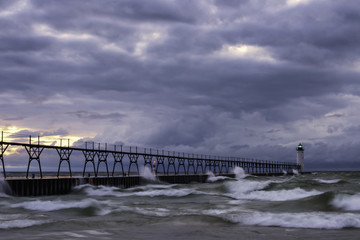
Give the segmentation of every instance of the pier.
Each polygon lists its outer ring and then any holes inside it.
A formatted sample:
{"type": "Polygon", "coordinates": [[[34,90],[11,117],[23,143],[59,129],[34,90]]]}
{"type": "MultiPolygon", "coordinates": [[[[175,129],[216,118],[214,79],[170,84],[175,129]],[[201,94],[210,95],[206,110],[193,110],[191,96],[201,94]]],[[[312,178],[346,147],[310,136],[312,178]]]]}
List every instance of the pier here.
{"type": "Polygon", "coordinates": [[[243,168],[246,173],[258,175],[280,175],[300,170],[300,166],[295,163],[264,160],[236,157],[227,157],[199,154],[183,153],[172,151],[158,150],[150,148],[132,147],[119,145],[97,144],[93,142],[85,142],[84,147],[76,147],[70,146],[69,141],[67,145],[63,147],[61,139],[59,146],[42,144],[38,136],[35,143],[29,135],[29,143],[9,142],[3,140],[3,133],[0,144],[0,159],[2,164],[3,176],[9,187],[13,195],[22,196],[32,196],[58,194],[63,194],[71,191],[72,187],[83,184],[106,185],[124,187],[128,187],[141,184],[144,180],[141,176],[139,168],[149,168],[154,176],[161,181],[172,183],[206,182],[208,176],[207,172],[211,172],[217,175],[221,175],[233,177],[233,170],[237,167],[243,168]],[[24,177],[8,177],[6,172],[4,155],[9,146],[24,147],[28,155],[27,170],[24,177]],[[56,151],[58,156],[58,162],[54,163],[59,167],[56,176],[50,177],[43,175],[41,164],[41,155],[44,151],[56,151]],[[83,167],[82,176],[73,176],[71,164],[71,155],[75,152],[81,152],[83,157],[83,167]],[[30,166],[32,162],[37,163],[39,177],[34,174],[29,178],[30,166]],[[59,174],[63,163],[65,163],[67,171],[65,176],[59,174]],[[100,172],[99,170],[100,165],[104,165],[106,172],[100,172]],[[87,165],[91,168],[91,172],[86,172],[87,165]],[[109,172],[109,163],[113,163],[111,168],[109,172]]]}

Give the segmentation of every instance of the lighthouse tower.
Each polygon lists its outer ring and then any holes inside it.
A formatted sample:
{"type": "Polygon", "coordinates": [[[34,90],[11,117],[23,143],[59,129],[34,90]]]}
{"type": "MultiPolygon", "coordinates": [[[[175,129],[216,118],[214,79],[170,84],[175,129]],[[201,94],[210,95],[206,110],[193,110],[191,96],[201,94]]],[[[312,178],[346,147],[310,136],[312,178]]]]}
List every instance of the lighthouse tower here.
{"type": "Polygon", "coordinates": [[[297,165],[300,166],[300,172],[304,172],[304,149],[302,144],[300,143],[299,143],[296,149],[297,151],[297,165]]]}

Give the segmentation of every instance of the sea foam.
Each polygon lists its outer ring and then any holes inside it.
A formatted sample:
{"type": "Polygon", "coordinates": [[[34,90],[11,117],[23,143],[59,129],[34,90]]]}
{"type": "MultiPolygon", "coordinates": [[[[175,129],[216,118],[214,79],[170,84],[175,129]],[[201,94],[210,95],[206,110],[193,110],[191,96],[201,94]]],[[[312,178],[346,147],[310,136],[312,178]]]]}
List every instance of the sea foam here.
{"type": "Polygon", "coordinates": [[[47,223],[47,221],[38,220],[22,219],[16,219],[18,220],[0,221],[0,229],[4,229],[19,228],[24,228],[37,225],[41,225],[47,223]]]}
{"type": "Polygon", "coordinates": [[[360,228],[360,214],[345,213],[341,214],[335,213],[311,212],[307,213],[280,213],[258,212],[251,212],[253,213],[241,214],[236,215],[224,216],[224,217],[231,221],[248,225],[272,226],[285,227],[302,228],[325,229],[339,229],[351,227],[356,228],[360,228]]]}
{"type": "Polygon", "coordinates": [[[326,180],[322,179],[313,179],[316,181],[320,183],[333,184],[338,183],[342,180],[340,179],[326,180]]]}
{"type": "Polygon", "coordinates": [[[300,199],[321,194],[324,193],[316,190],[307,191],[302,189],[298,187],[293,189],[288,189],[269,191],[263,189],[267,188],[271,183],[285,183],[293,178],[282,180],[277,180],[257,181],[251,180],[241,179],[237,181],[225,183],[229,191],[227,195],[236,199],[243,200],[252,200],[275,201],[283,201],[300,199]]]}
{"type": "Polygon", "coordinates": [[[235,174],[236,179],[243,179],[247,177],[248,176],[245,172],[243,168],[240,167],[236,167],[233,169],[233,173],[235,174]]]}
{"type": "Polygon", "coordinates": [[[274,201],[282,201],[295,200],[304,198],[308,197],[322,194],[322,192],[314,190],[310,191],[306,191],[300,188],[297,188],[288,190],[266,191],[254,191],[247,194],[244,194],[240,196],[241,199],[252,200],[274,201]]]}
{"type": "Polygon", "coordinates": [[[360,211],[360,194],[351,195],[347,195],[343,194],[344,195],[339,195],[335,197],[331,204],[336,207],[347,211],[360,211]]]}
{"type": "Polygon", "coordinates": [[[10,205],[11,208],[19,208],[19,207],[30,210],[41,211],[53,211],[72,208],[85,208],[98,204],[98,201],[93,199],[84,199],[80,201],[64,201],[60,200],[44,201],[40,200],[30,201],[23,202],[10,205]]]}
{"type": "Polygon", "coordinates": [[[209,171],[205,174],[208,175],[207,182],[215,182],[227,179],[231,179],[229,177],[223,176],[215,176],[213,172],[209,171]]]}
{"type": "Polygon", "coordinates": [[[154,173],[149,167],[143,167],[140,172],[141,177],[142,177],[148,180],[153,181],[158,181],[154,173]]]}
{"type": "Polygon", "coordinates": [[[100,187],[89,187],[84,190],[87,195],[92,196],[102,196],[125,197],[130,197],[134,196],[141,197],[157,197],[161,196],[166,197],[182,197],[187,196],[191,194],[200,194],[202,193],[195,190],[187,188],[177,189],[166,187],[167,188],[164,187],[159,189],[155,188],[155,189],[147,187],[142,187],[143,191],[137,191],[141,189],[139,188],[133,189],[133,191],[122,191],[118,188],[102,186],[98,186],[100,187]]]}

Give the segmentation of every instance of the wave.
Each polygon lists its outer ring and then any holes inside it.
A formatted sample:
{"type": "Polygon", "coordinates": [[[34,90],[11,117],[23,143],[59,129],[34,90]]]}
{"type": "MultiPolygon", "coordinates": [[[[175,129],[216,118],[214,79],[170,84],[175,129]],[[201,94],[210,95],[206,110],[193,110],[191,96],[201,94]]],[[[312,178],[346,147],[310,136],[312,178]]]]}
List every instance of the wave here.
{"type": "Polygon", "coordinates": [[[226,219],[236,223],[241,223],[247,225],[272,226],[282,227],[301,228],[324,229],[331,229],[354,228],[360,228],[360,215],[351,213],[341,213],[343,214],[335,213],[312,212],[306,213],[280,213],[258,212],[248,212],[250,213],[237,214],[223,215],[226,219]]]}
{"type": "Polygon", "coordinates": [[[253,200],[272,201],[283,201],[296,200],[308,197],[322,194],[323,193],[315,190],[310,191],[306,191],[300,188],[296,188],[294,189],[289,190],[267,191],[256,191],[240,196],[239,195],[239,199],[248,200],[253,200]]]}
{"type": "Polygon", "coordinates": [[[47,223],[48,223],[48,221],[38,220],[22,219],[18,219],[16,220],[0,221],[0,229],[4,229],[19,228],[24,228],[33,226],[37,225],[41,225],[47,223]]]}
{"type": "Polygon", "coordinates": [[[320,179],[313,179],[316,181],[320,183],[333,184],[341,182],[343,180],[339,179],[328,180],[320,179]]]}
{"type": "Polygon", "coordinates": [[[227,182],[226,186],[229,193],[226,195],[236,199],[243,200],[251,200],[274,201],[282,201],[295,200],[318,195],[324,193],[316,190],[312,190],[308,191],[301,188],[297,187],[290,189],[276,189],[277,184],[283,184],[289,181],[294,178],[292,177],[284,180],[275,180],[259,181],[247,180],[243,179],[233,182],[227,182]]]}
{"type": "Polygon", "coordinates": [[[236,179],[243,179],[247,177],[248,175],[246,174],[244,169],[240,167],[235,167],[233,171],[233,172],[235,175],[236,179]]]}
{"type": "Polygon", "coordinates": [[[205,174],[209,176],[208,177],[206,181],[209,182],[216,182],[226,180],[231,178],[224,176],[215,176],[213,172],[209,171],[205,174]]]}
{"type": "Polygon", "coordinates": [[[239,197],[243,196],[243,195],[256,190],[261,190],[268,186],[273,181],[261,181],[243,180],[239,180],[237,181],[231,182],[227,182],[226,185],[225,185],[230,193],[230,195],[236,198],[239,197]]]}
{"type": "Polygon", "coordinates": [[[360,211],[360,194],[351,195],[347,195],[343,194],[342,195],[338,195],[335,197],[331,203],[334,206],[340,209],[342,209],[348,211],[360,211]]]}
{"type": "Polygon", "coordinates": [[[51,200],[45,201],[39,200],[31,201],[27,201],[10,205],[11,208],[23,208],[29,210],[40,211],[44,211],[44,212],[61,210],[65,209],[78,208],[87,208],[93,206],[98,206],[99,204],[100,203],[96,200],[92,199],[84,199],[80,201],[73,201],[51,200]]]}
{"type": "Polygon", "coordinates": [[[159,180],[156,177],[155,173],[148,167],[143,167],[140,172],[141,177],[149,181],[156,182],[159,180]]]}
{"type": "Polygon", "coordinates": [[[186,188],[176,189],[167,187],[158,189],[158,188],[153,189],[148,187],[150,186],[139,188],[134,188],[132,192],[126,191],[122,191],[121,189],[114,187],[100,186],[96,187],[92,186],[87,186],[89,187],[84,188],[85,193],[90,196],[102,196],[125,197],[130,197],[134,196],[141,197],[182,197],[187,196],[193,194],[203,194],[200,192],[192,189],[186,188]],[[144,191],[133,191],[136,190],[143,190],[144,191]]]}
{"type": "Polygon", "coordinates": [[[22,228],[38,225],[43,225],[41,224],[49,223],[49,221],[45,220],[39,220],[31,219],[27,219],[29,216],[25,214],[0,214],[0,229],[22,228]]]}

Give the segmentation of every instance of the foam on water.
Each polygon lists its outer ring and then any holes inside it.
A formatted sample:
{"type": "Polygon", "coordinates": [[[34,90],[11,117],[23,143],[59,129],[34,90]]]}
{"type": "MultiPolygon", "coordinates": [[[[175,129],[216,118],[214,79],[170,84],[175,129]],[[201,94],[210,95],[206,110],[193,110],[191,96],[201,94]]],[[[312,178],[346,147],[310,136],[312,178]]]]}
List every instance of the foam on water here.
{"type": "Polygon", "coordinates": [[[138,196],[155,197],[159,196],[174,197],[181,197],[188,196],[188,195],[196,193],[196,191],[191,189],[162,189],[158,190],[150,190],[142,192],[136,192],[131,194],[134,196],[138,196]]]}
{"type": "Polygon", "coordinates": [[[151,189],[170,189],[175,187],[179,185],[177,184],[146,184],[148,185],[140,186],[135,186],[127,189],[123,189],[123,191],[128,191],[133,192],[131,191],[143,190],[143,191],[151,189]]]}
{"type": "Polygon", "coordinates": [[[10,205],[11,208],[18,208],[20,207],[28,210],[41,211],[53,211],[65,209],[76,208],[86,208],[91,206],[98,205],[98,201],[93,199],[84,199],[80,201],[65,201],[59,200],[45,201],[39,200],[31,201],[27,201],[10,205]]]}
{"type": "Polygon", "coordinates": [[[263,190],[273,183],[282,184],[289,181],[293,179],[293,177],[283,180],[269,180],[265,181],[253,180],[241,179],[237,181],[231,182],[227,182],[226,186],[229,191],[227,195],[233,198],[241,200],[252,200],[275,201],[280,201],[295,200],[322,194],[322,192],[315,190],[307,191],[298,187],[297,188],[289,189],[275,190],[273,191],[263,190]]]}
{"type": "Polygon", "coordinates": [[[346,213],[341,214],[337,213],[312,212],[306,213],[280,213],[258,212],[250,212],[248,213],[235,214],[225,215],[222,216],[226,218],[231,221],[248,225],[273,226],[283,227],[302,228],[325,229],[339,229],[352,227],[353,228],[360,228],[360,214],[346,213]]]}
{"type": "Polygon", "coordinates": [[[243,179],[247,177],[248,176],[245,172],[243,168],[240,167],[236,167],[233,169],[233,173],[235,174],[236,179],[243,179]]]}
{"type": "Polygon", "coordinates": [[[347,195],[343,194],[341,195],[337,195],[331,203],[334,206],[341,209],[348,211],[360,211],[360,193],[353,195],[347,195]]]}
{"type": "Polygon", "coordinates": [[[29,216],[25,214],[0,214],[0,229],[22,228],[28,227],[36,225],[40,225],[46,223],[50,222],[49,221],[41,220],[29,219],[28,220],[29,216]]]}
{"type": "Polygon", "coordinates": [[[342,180],[340,179],[327,180],[321,179],[313,179],[316,181],[320,183],[323,183],[330,184],[338,183],[342,180]]]}
{"type": "Polygon", "coordinates": [[[256,190],[260,190],[263,189],[269,185],[272,181],[261,181],[243,180],[239,180],[237,181],[231,182],[227,182],[226,185],[227,189],[228,188],[231,195],[236,198],[243,196],[248,193],[256,190]]]}
{"type": "Polygon", "coordinates": [[[158,181],[154,173],[149,167],[143,167],[140,172],[141,177],[142,177],[148,180],[153,181],[158,181]]]}
{"type": "Polygon", "coordinates": [[[227,179],[231,179],[229,177],[223,176],[215,176],[213,172],[211,171],[209,171],[205,174],[208,175],[207,182],[215,182],[227,179]]]}
{"type": "Polygon", "coordinates": [[[275,201],[282,201],[295,200],[304,198],[321,194],[324,193],[316,190],[308,191],[306,191],[300,188],[296,188],[294,189],[288,190],[266,191],[255,191],[248,193],[244,194],[240,194],[240,195],[236,197],[240,199],[253,200],[275,201]]]}
{"type": "Polygon", "coordinates": [[[16,220],[0,221],[0,229],[4,229],[19,228],[24,228],[37,225],[41,225],[45,223],[47,223],[47,221],[38,220],[22,219],[18,219],[16,220]]]}
{"type": "Polygon", "coordinates": [[[127,191],[122,191],[118,188],[112,187],[100,186],[98,187],[89,187],[85,188],[85,193],[90,196],[103,196],[126,197],[136,196],[141,197],[157,197],[161,196],[168,197],[182,197],[187,196],[191,194],[199,194],[201,193],[192,189],[184,188],[179,189],[167,188],[156,189],[148,188],[144,188],[144,191],[135,191],[131,192],[127,191]]]}

